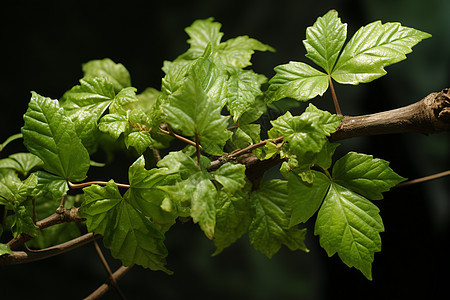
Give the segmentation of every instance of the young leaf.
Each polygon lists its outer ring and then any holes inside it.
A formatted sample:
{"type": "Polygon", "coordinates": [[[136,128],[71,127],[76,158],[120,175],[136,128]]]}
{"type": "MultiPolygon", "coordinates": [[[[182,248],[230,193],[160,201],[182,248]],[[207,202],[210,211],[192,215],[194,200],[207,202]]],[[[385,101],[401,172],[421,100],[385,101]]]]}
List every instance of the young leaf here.
{"type": "Polygon", "coordinates": [[[244,70],[236,69],[234,73],[230,77],[227,84],[228,88],[227,101],[227,107],[233,118],[236,123],[242,114],[253,107],[255,105],[256,97],[262,94],[261,85],[267,81],[267,78],[263,75],[257,74],[250,70],[244,70]]]}
{"type": "Polygon", "coordinates": [[[269,102],[273,102],[287,97],[302,101],[307,101],[319,95],[321,96],[327,90],[329,82],[328,75],[304,63],[291,61],[289,64],[280,65],[275,68],[276,74],[269,82],[270,85],[268,91],[270,97],[269,102]]]}
{"type": "Polygon", "coordinates": [[[49,203],[54,206],[55,203],[60,203],[63,197],[69,189],[67,182],[64,178],[48,173],[44,171],[36,171],[37,179],[37,185],[34,194],[35,194],[36,202],[40,204],[44,202],[49,203]]]}
{"type": "Polygon", "coordinates": [[[241,164],[226,163],[217,170],[211,173],[214,179],[222,185],[225,192],[232,194],[243,188],[245,181],[246,176],[245,173],[245,166],[241,164]]]}
{"type": "Polygon", "coordinates": [[[175,179],[179,178],[178,175],[168,175],[164,169],[159,169],[155,168],[150,170],[145,169],[145,161],[143,156],[141,156],[129,167],[129,176],[130,188],[125,195],[125,198],[129,200],[131,205],[138,209],[151,219],[153,223],[163,226],[168,229],[175,221],[176,215],[162,210],[161,207],[162,202],[165,197],[165,193],[159,188],[162,186],[169,185],[175,183],[175,179]]]}
{"type": "Polygon", "coordinates": [[[311,171],[314,177],[312,183],[308,183],[303,180],[294,172],[290,172],[288,179],[288,186],[289,206],[292,207],[292,212],[289,226],[293,226],[307,221],[319,208],[328,190],[331,183],[330,179],[323,173],[316,171],[311,171]]]}
{"type": "Polygon", "coordinates": [[[100,131],[108,133],[115,139],[118,139],[121,134],[125,132],[126,132],[130,125],[129,125],[127,116],[122,114],[107,114],[101,118],[98,127],[100,131]]]}
{"type": "Polygon", "coordinates": [[[216,220],[215,200],[217,196],[217,191],[214,185],[206,174],[202,172],[198,172],[189,178],[187,190],[191,196],[191,216],[194,222],[198,223],[208,238],[213,239],[214,237],[214,231],[216,220]]]}
{"type": "Polygon", "coordinates": [[[63,100],[73,104],[76,107],[82,107],[91,105],[96,104],[98,105],[105,102],[108,104],[114,100],[115,94],[114,85],[105,77],[86,77],[79,80],[80,81],[80,85],[75,86],[64,94],[63,100]]]}
{"type": "Polygon", "coordinates": [[[21,174],[22,176],[27,177],[29,172],[34,169],[42,166],[43,164],[42,160],[37,156],[30,153],[16,153],[9,156],[8,158],[0,159],[0,168],[9,168],[14,170],[21,174]]]}
{"type": "Polygon", "coordinates": [[[125,139],[125,144],[127,147],[134,147],[138,153],[138,154],[142,154],[147,148],[151,146],[154,142],[149,132],[147,131],[136,131],[138,132],[133,132],[127,135],[125,139]]]}
{"type": "Polygon", "coordinates": [[[191,56],[192,58],[196,58],[202,55],[209,42],[213,48],[219,44],[223,36],[223,32],[220,32],[221,24],[217,22],[216,23],[212,17],[207,19],[194,21],[192,25],[184,29],[189,36],[191,38],[187,41],[191,46],[188,53],[192,53],[191,56]]]}
{"type": "Polygon", "coordinates": [[[67,180],[74,181],[80,181],[86,178],[86,174],[89,168],[90,160],[88,152],[81,142],[80,138],[77,136],[74,125],[70,119],[66,116],[64,110],[59,107],[58,101],[43,97],[32,91],[32,97],[30,101],[28,109],[24,117],[25,124],[22,128],[22,131],[25,145],[31,153],[39,157],[44,163],[44,169],[51,173],[56,174],[67,180]]]}
{"type": "Polygon", "coordinates": [[[347,33],[347,24],[343,24],[338,16],[337,11],[331,10],[322,17],[319,17],[313,26],[307,28],[306,33],[306,39],[303,43],[307,51],[306,57],[310,59],[325,70],[329,75],[337,59],[340,51],[345,41],[347,33]]]}
{"type": "Polygon", "coordinates": [[[301,157],[308,152],[319,153],[327,142],[327,136],[330,135],[330,131],[334,131],[339,124],[339,121],[332,121],[325,113],[321,114],[306,112],[299,116],[292,116],[290,112],[288,112],[274,121],[271,121],[273,127],[269,132],[269,137],[278,136],[284,136],[284,141],[289,142],[289,151],[298,156],[301,157]],[[334,130],[333,129],[333,125],[335,125],[334,130]]]}
{"type": "Polygon", "coordinates": [[[113,85],[116,93],[123,89],[127,87],[131,87],[130,75],[126,68],[122,64],[118,64],[114,63],[111,59],[107,58],[100,60],[92,60],[87,63],[83,64],[82,68],[85,77],[106,77],[113,85]]]}
{"type": "Polygon", "coordinates": [[[330,257],[337,252],[342,261],[348,266],[357,268],[370,280],[372,279],[371,270],[371,264],[374,259],[374,252],[381,252],[381,239],[379,233],[384,231],[384,227],[379,213],[379,209],[367,199],[336,183],[332,182],[328,192],[318,214],[315,226],[315,234],[320,236],[320,244],[327,252],[330,257]]]}
{"type": "Polygon", "coordinates": [[[220,104],[212,102],[207,96],[200,85],[200,80],[195,73],[190,73],[180,92],[169,96],[169,102],[162,105],[168,123],[177,131],[181,132],[183,135],[193,137],[198,136],[200,144],[207,153],[214,155],[222,155],[225,143],[229,138],[231,133],[227,129],[228,118],[220,114],[221,110],[220,104]]]}
{"type": "Polygon", "coordinates": [[[300,249],[304,251],[308,251],[304,243],[306,233],[306,229],[300,230],[294,227],[290,228],[289,225],[290,214],[291,212],[288,203],[287,181],[275,179],[263,183],[258,189],[251,194],[251,201],[252,205],[255,210],[255,215],[250,225],[249,232],[249,238],[252,245],[270,258],[280,249],[283,243],[292,250],[296,250],[300,249]]]}
{"type": "Polygon", "coordinates": [[[0,243],[0,256],[9,254],[13,254],[13,252],[9,247],[7,244],[0,243]]]}
{"type": "Polygon", "coordinates": [[[85,200],[80,209],[80,214],[86,219],[86,223],[88,230],[104,236],[103,241],[104,245],[111,250],[113,257],[120,259],[125,266],[136,264],[155,270],[161,270],[169,274],[173,273],[165,268],[167,252],[163,242],[164,236],[151,221],[138,210],[122,198],[117,187],[112,180],[104,187],[93,185],[83,189],[85,193],[85,200]]]}
{"type": "Polygon", "coordinates": [[[178,173],[183,181],[188,178],[192,175],[200,171],[199,167],[193,159],[188,155],[182,151],[178,151],[176,152],[171,152],[156,164],[159,168],[163,168],[166,170],[167,174],[171,174],[178,173]]]}
{"type": "Polygon", "coordinates": [[[350,152],[338,160],[333,167],[333,174],[332,176],[335,182],[364,196],[372,200],[378,200],[383,199],[382,192],[388,191],[392,187],[405,180],[405,179],[394,172],[389,166],[389,162],[381,159],[374,159],[373,156],[354,152],[350,152]]]}
{"type": "Polygon", "coordinates": [[[398,23],[388,23],[382,24],[379,20],[360,28],[346,45],[339,58],[331,74],[332,78],[338,82],[344,84],[351,84],[355,85],[372,81],[386,74],[385,67],[406,59],[406,54],[412,53],[412,47],[424,39],[431,37],[428,33],[402,26],[398,23]]]}
{"type": "Polygon", "coordinates": [[[253,54],[255,50],[260,51],[268,51],[275,52],[275,49],[268,45],[262,43],[255,39],[251,38],[247,36],[240,36],[235,38],[227,40],[219,45],[218,57],[225,65],[229,65],[233,66],[237,68],[244,68],[251,65],[250,59],[253,54]]]}
{"type": "Polygon", "coordinates": [[[228,247],[244,234],[248,231],[249,226],[252,219],[251,208],[249,200],[249,187],[240,190],[233,194],[229,194],[223,191],[220,191],[215,202],[216,212],[216,225],[214,231],[214,245],[216,246],[216,250],[213,255],[216,255],[222,252],[224,248],[228,247]]]}

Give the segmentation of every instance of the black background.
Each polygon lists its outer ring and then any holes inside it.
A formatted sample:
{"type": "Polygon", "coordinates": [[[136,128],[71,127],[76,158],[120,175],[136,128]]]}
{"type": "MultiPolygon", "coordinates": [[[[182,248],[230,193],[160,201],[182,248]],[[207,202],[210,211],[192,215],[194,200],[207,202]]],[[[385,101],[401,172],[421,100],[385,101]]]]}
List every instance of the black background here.
{"type": "MultiPolygon", "coordinates": [[[[0,142],[20,131],[31,90],[52,98],[58,98],[82,77],[81,64],[90,60],[108,57],[125,65],[131,74],[133,85],[140,91],[149,86],[159,88],[163,74],[161,68],[163,60],[172,60],[187,49],[185,29],[196,19],[212,17],[223,24],[224,40],[241,35],[248,35],[274,47],[277,53],[256,53],[252,61],[254,70],[269,77],[274,75],[273,67],[291,60],[308,62],[301,42],[305,37],[305,28],[330,9],[337,9],[343,22],[348,23],[348,36],[352,35],[359,27],[376,20],[395,21],[433,34],[433,38],[425,40],[414,48],[407,60],[387,68],[387,75],[370,84],[336,87],[344,114],[355,115],[377,112],[410,104],[433,92],[449,86],[450,30],[450,2],[444,0],[410,1],[284,1],[143,1],[67,1],[10,1],[3,3],[0,9],[1,54],[0,87],[1,110],[0,119],[0,142]]],[[[172,276],[135,267],[120,282],[120,286],[129,299],[212,299],[376,299],[408,299],[415,298],[440,299],[447,294],[450,263],[446,242],[449,236],[450,190],[448,177],[431,182],[392,191],[385,194],[385,200],[375,202],[380,207],[386,232],[382,233],[383,251],[376,254],[373,266],[373,281],[367,281],[359,271],[347,267],[335,256],[329,259],[313,234],[313,223],[309,221],[307,244],[311,253],[292,252],[284,248],[270,260],[251,248],[245,236],[217,257],[209,256],[214,250],[213,245],[194,224],[178,224],[167,233],[166,244],[169,250],[168,267],[176,273],[172,276]]],[[[105,280],[106,276],[92,244],[44,261],[0,268],[0,299],[79,299],[88,295],[105,280]]],[[[429,136],[410,134],[357,138],[341,142],[337,157],[348,151],[358,151],[391,161],[391,167],[404,177],[415,178],[449,169],[449,140],[447,132],[429,136]]],[[[103,176],[126,181],[126,162],[103,176]]],[[[331,109],[331,97],[328,93],[313,102],[320,107],[331,109]]],[[[2,158],[16,151],[23,151],[19,142],[15,142],[0,154],[2,158]]],[[[107,256],[114,269],[121,263],[107,256]]],[[[119,299],[114,293],[109,293],[104,299],[119,299]]]]}

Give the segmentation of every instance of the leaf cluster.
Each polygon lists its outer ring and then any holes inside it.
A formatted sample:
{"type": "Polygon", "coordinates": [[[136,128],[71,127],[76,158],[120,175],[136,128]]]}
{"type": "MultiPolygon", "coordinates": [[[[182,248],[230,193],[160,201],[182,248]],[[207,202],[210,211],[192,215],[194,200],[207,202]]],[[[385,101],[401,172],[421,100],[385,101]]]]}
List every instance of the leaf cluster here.
{"type": "MultiPolygon", "coordinates": [[[[271,258],[284,245],[290,249],[308,251],[305,243],[306,229],[299,227],[317,213],[314,233],[320,236],[320,244],[330,256],[337,254],[348,267],[354,266],[370,279],[374,253],[381,250],[380,233],[385,229],[378,208],[370,201],[383,199],[383,193],[405,179],[391,169],[388,162],[368,155],[351,152],[333,163],[333,155],[338,145],[330,143],[328,138],[338,127],[343,117],[319,109],[311,103],[300,116],[287,111],[271,122],[267,140],[261,141],[260,117],[268,115],[268,104],[286,98],[305,101],[324,94],[332,80],[345,84],[356,84],[369,82],[386,74],[384,67],[405,59],[413,46],[430,35],[395,23],[375,22],[359,29],[344,47],[348,26],[341,22],[336,11],[330,11],[308,28],[303,42],[309,58],[325,72],[301,62],[293,62],[275,67],[276,75],[270,79],[251,70],[251,56],[256,51],[275,51],[272,47],[247,36],[241,36],[222,41],[221,24],[212,19],[198,20],[186,28],[189,49],[172,61],[165,61],[162,68],[164,72],[160,90],[148,88],[140,93],[132,85],[130,75],[124,66],[109,59],[96,60],[83,64],[84,77],[57,101],[32,92],[22,129],[23,142],[30,153],[18,153],[0,160],[0,203],[8,214],[1,227],[17,235],[24,233],[36,238],[30,242],[29,247],[44,248],[77,236],[81,227],[103,236],[103,244],[126,266],[135,264],[172,274],[166,267],[167,250],[164,244],[165,233],[178,221],[192,220],[216,246],[215,256],[246,234],[253,247],[271,258]],[[122,143],[135,157],[135,161],[128,169],[128,184],[119,184],[114,181],[77,183],[85,180],[92,165],[91,157],[101,148],[105,149],[122,143]],[[245,164],[240,164],[238,154],[252,151],[261,161],[278,156],[283,160],[279,170],[286,179],[248,181],[245,164]],[[35,225],[36,221],[53,213],[62,199],[66,207],[77,206],[80,214],[86,221],[82,224],[61,224],[48,232],[39,230],[35,225]],[[83,194],[68,197],[68,190],[84,185],[83,194]],[[177,151],[171,142],[175,138],[188,144],[177,151]],[[211,161],[218,162],[218,167],[210,171],[211,161]]],[[[13,253],[7,245],[0,244],[0,256],[13,253]]]]}

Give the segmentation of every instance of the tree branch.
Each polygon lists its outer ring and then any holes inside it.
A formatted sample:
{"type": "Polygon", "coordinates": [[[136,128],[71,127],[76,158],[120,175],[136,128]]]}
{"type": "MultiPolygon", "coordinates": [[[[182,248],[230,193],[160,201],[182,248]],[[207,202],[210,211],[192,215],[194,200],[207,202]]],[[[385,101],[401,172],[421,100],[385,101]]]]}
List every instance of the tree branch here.
{"type": "MultiPolygon", "coordinates": [[[[112,284],[110,280],[109,279],[106,283],[102,285],[87,297],[83,300],[92,300],[99,299],[109,291],[112,286],[112,284]]],[[[125,275],[131,268],[131,266],[129,267],[121,266],[119,269],[112,274],[115,281],[117,281],[125,275]]]]}
{"type": "Polygon", "coordinates": [[[437,93],[431,93],[420,101],[405,107],[373,114],[353,117],[349,116],[345,116],[335,133],[331,134],[330,141],[336,141],[361,136],[367,136],[384,134],[405,133],[410,132],[428,134],[447,131],[450,131],[450,89],[447,88],[437,93]]]}
{"type": "Polygon", "coordinates": [[[87,233],[87,234],[71,240],[65,243],[50,247],[45,249],[32,251],[29,250],[25,251],[13,251],[12,254],[0,256],[0,266],[19,264],[27,263],[52,257],[69,251],[77,248],[95,240],[101,237],[101,235],[95,235],[91,233],[87,233]]]}
{"type": "MultiPolygon", "coordinates": [[[[81,217],[78,213],[78,208],[73,207],[70,209],[64,209],[60,212],[54,214],[42,220],[37,222],[36,225],[39,229],[43,229],[57,224],[68,222],[75,222],[84,221],[85,219],[81,217]]],[[[21,246],[25,243],[33,238],[27,234],[21,233],[16,237],[9,241],[7,244],[10,248],[12,250],[16,249],[21,246]]]]}
{"type": "MultiPolygon", "coordinates": [[[[365,136],[385,134],[404,133],[413,132],[427,134],[450,131],[450,88],[446,88],[440,92],[432,93],[427,96],[418,102],[405,107],[378,113],[361,116],[345,116],[336,131],[328,138],[332,142],[361,136],[365,136]]],[[[246,165],[247,169],[246,173],[253,184],[257,183],[266,170],[284,161],[278,156],[268,160],[260,161],[251,151],[258,146],[264,145],[266,141],[259,143],[233,153],[233,158],[237,158],[240,154],[239,162],[246,165]]],[[[208,169],[209,171],[217,169],[228,160],[230,155],[226,155],[213,162],[208,169]]],[[[277,144],[282,141],[282,137],[276,139],[277,144]]]]}

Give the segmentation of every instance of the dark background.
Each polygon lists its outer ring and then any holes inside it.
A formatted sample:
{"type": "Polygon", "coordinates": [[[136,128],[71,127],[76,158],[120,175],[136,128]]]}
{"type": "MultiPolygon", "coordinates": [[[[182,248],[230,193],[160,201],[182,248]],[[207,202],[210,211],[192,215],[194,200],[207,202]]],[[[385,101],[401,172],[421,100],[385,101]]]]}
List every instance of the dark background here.
{"type": "MultiPolygon", "coordinates": [[[[20,131],[31,90],[52,98],[58,98],[82,77],[81,64],[90,60],[108,57],[125,65],[131,74],[133,85],[140,91],[149,86],[159,88],[163,74],[161,68],[163,60],[172,60],[187,49],[185,29],[196,19],[214,17],[223,24],[224,40],[241,35],[248,35],[276,48],[278,53],[256,53],[253,59],[253,70],[270,77],[274,75],[273,67],[291,60],[308,62],[301,42],[305,37],[305,29],[330,9],[337,9],[343,22],[348,23],[348,37],[360,27],[376,20],[393,21],[431,33],[433,37],[417,45],[405,61],[387,68],[388,75],[370,84],[336,87],[344,114],[355,115],[377,112],[410,104],[429,94],[449,86],[450,54],[450,2],[445,0],[357,1],[210,1],[64,1],[10,1],[2,3],[0,10],[1,54],[0,96],[2,108],[0,120],[0,142],[20,131]]],[[[369,281],[357,270],[346,267],[336,256],[329,259],[313,233],[313,223],[309,221],[307,244],[311,253],[292,252],[284,247],[270,260],[251,248],[245,236],[217,257],[209,256],[214,250],[213,245],[194,224],[178,224],[167,233],[166,244],[169,250],[168,267],[176,273],[172,276],[135,267],[119,283],[128,299],[212,299],[377,299],[407,299],[416,298],[441,299],[447,294],[450,264],[448,252],[450,201],[450,179],[446,178],[385,193],[385,200],[375,202],[380,207],[386,232],[382,233],[383,251],[375,255],[373,267],[373,281],[369,281]]],[[[88,295],[105,280],[106,276],[92,244],[66,254],[40,262],[0,268],[0,299],[79,299],[88,295]]],[[[449,169],[449,133],[428,136],[411,134],[357,138],[342,142],[337,155],[353,150],[391,161],[391,167],[401,175],[412,179],[449,169]]],[[[126,178],[126,165],[120,170],[95,179],[126,178]]],[[[328,91],[322,98],[313,101],[317,105],[328,109],[331,97],[328,91]]],[[[24,151],[15,141],[0,156],[5,157],[17,150],[24,151]]],[[[109,257],[114,270],[121,264],[109,257]]],[[[119,299],[114,293],[109,293],[104,299],[119,299]]]]}

